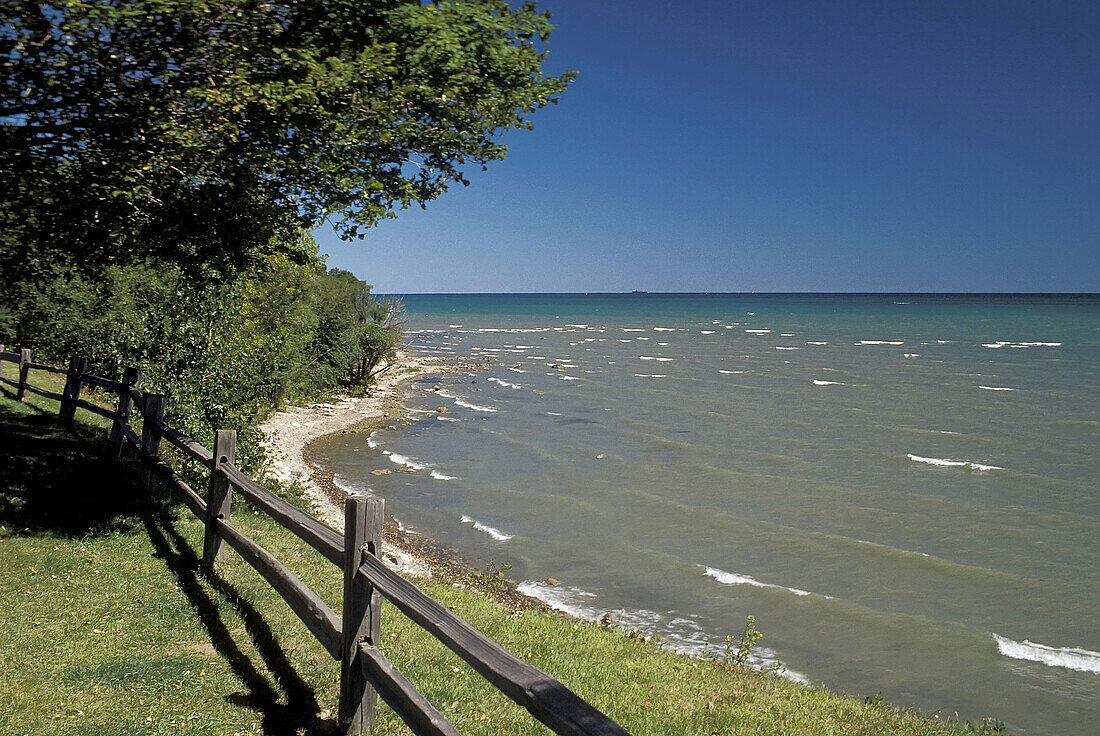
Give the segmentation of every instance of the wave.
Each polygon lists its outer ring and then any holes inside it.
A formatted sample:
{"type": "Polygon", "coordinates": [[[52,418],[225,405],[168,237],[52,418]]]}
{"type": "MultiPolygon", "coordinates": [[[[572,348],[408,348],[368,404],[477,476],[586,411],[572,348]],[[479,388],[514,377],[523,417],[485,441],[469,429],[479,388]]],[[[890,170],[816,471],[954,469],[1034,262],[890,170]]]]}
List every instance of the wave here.
{"type": "Polygon", "coordinates": [[[818,386],[835,385],[849,385],[842,382],[814,379],[813,384],[818,386]]]}
{"type": "Polygon", "coordinates": [[[430,475],[433,479],[445,481],[454,480],[456,479],[456,477],[447,475],[439,472],[433,469],[430,471],[430,475]]]}
{"type": "MultiPolygon", "coordinates": [[[[698,565],[704,569],[704,575],[711,577],[721,584],[726,585],[747,585],[755,587],[784,590],[801,597],[811,596],[816,594],[802,589],[761,582],[747,575],[727,572],[719,569],[703,565],[698,565]]],[[[832,599],[834,597],[825,595],[824,598],[832,599]]]]}
{"type": "MultiPolygon", "coordinates": [[[[705,656],[710,650],[711,640],[692,614],[678,615],[671,613],[664,614],[646,609],[614,608],[601,604],[597,595],[576,587],[539,581],[525,580],[516,587],[523,594],[539,600],[554,609],[580,620],[595,622],[607,615],[616,629],[626,631],[633,630],[658,634],[670,649],[694,656],[705,656]]],[[[774,658],[765,656],[757,658],[762,665],[773,662],[774,658]]],[[[752,655],[765,654],[768,650],[760,646],[752,655]]]]}
{"type": "Polygon", "coordinates": [[[466,515],[462,515],[460,519],[462,523],[472,524],[473,528],[478,531],[482,532],[494,539],[498,541],[506,541],[512,538],[512,535],[507,534],[497,529],[481,523],[466,515]]]}
{"type": "Polygon", "coordinates": [[[367,445],[372,449],[378,448],[378,442],[374,438],[374,432],[367,438],[367,445]]]}
{"type": "Polygon", "coordinates": [[[787,351],[791,351],[800,349],[798,347],[788,346],[776,346],[775,350],[787,351]]]}
{"type": "Polygon", "coordinates": [[[807,341],[806,345],[807,344],[812,345],[816,345],[820,346],[829,344],[825,341],[807,341]]]}
{"type": "Polygon", "coordinates": [[[941,467],[968,467],[969,469],[981,472],[991,470],[1003,470],[1003,467],[976,463],[970,461],[925,457],[907,453],[907,457],[911,460],[915,462],[941,467]]]}
{"type": "Polygon", "coordinates": [[[700,330],[700,334],[708,335],[715,334],[715,331],[711,330],[700,330]]]}
{"type": "Polygon", "coordinates": [[[561,380],[572,381],[581,380],[580,378],[575,376],[563,375],[564,376],[560,376],[561,380]]]}
{"type": "Polygon", "coordinates": [[[625,332],[645,332],[646,330],[642,328],[623,328],[622,331],[625,332]]]}
{"type": "Polygon", "coordinates": [[[518,384],[512,383],[502,379],[495,377],[488,377],[486,380],[489,382],[497,383],[499,385],[506,388],[519,389],[523,387],[518,384]]]}
{"type": "Polygon", "coordinates": [[[476,411],[488,413],[493,413],[497,412],[497,409],[490,407],[483,406],[464,401],[464,400],[455,398],[454,402],[456,405],[476,411]]]}
{"type": "Polygon", "coordinates": [[[982,343],[982,347],[995,349],[1004,347],[1017,348],[1044,347],[1058,347],[1062,346],[1062,342],[1016,342],[999,340],[991,343],[982,343]]]}
{"type": "Polygon", "coordinates": [[[637,377],[662,378],[667,376],[667,374],[649,374],[635,373],[634,375],[637,377]]]}
{"type": "Polygon", "coordinates": [[[729,370],[719,369],[718,373],[725,374],[742,374],[746,372],[743,370],[729,370]]]}
{"type": "Polygon", "coordinates": [[[980,385],[977,387],[980,389],[995,391],[1014,391],[1018,389],[1007,387],[999,387],[980,385]]]}
{"type": "Polygon", "coordinates": [[[439,421],[452,422],[457,422],[462,421],[458,418],[444,416],[440,415],[435,418],[439,421]]]}
{"type": "Polygon", "coordinates": [[[1071,647],[1057,648],[1035,643],[1025,639],[1022,643],[993,633],[993,637],[1001,654],[1010,658],[1038,662],[1053,667],[1060,667],[1083,672],[1100,673],[1100,652],[1071,647]]]}
{"type": "Polygon", "coordinates": [[[663,332],[672,331],[676,331],[677,328],[659,327],[654,327],[653,330],[656,331],[663,332]]]}
{"type": "Polygon", "coordinates": [[[387,455],[391,461],[397,464],[405,466],[414,470],[424,470],[427,466],[408,457],[397,453],[387,453],[387,455]]]}
{"type": "Polygon", "coordinates": [[[860,340],[859,345],[903,345],[905,341],[895,340],[860,340]]]}
{"type": "Polygon", "coordinates": [[[905,353],[904,352],[903,357],[908,358],[916,358],[921,356],[919,354],[911,353],[905,353]]]}
{"type": "Polygon", "coordinates": [[[773,331],[770,329],[745,329],[744,332],[752,334],[767,334],[773,331]]]}

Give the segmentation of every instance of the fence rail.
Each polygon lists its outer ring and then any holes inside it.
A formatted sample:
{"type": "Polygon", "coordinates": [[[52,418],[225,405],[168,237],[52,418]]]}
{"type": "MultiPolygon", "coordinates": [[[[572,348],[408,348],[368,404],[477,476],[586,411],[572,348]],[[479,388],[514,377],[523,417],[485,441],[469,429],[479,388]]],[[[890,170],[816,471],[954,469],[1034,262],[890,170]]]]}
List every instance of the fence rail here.
{"type": "Polygon", "coordinates": [[[74,358],[67,369],[32,361],[30,350],[0,351],[0,382],[16,388],[16,399],[23,401],[26,391],[60,402],[59,421],[70,425],[78,408],[113,420],[109,446],[116,458],[127,444],[142,463],[142,488],[151,492],[157,479],[166,484],[205,526],[202,570],[210,575],[225,542],[266,580],[342,668],[338,716],[343,733],[368,734],[373,725],[378,695],[394,710],[417,736],[460,736],[458,732],[381,652],[381,598],[387,598],[398,610],[461,657],[487,681],[561,736],[628,736],[623,728],[556,680],[503,648],[380,562],[384,507],[381,499],[352,495],[345,500],[345,526],[343,534],[294,506],[242,473],[234,464],[236,433],[218,430],[213,451],[163,422],[167,396],[139,391],[141,372],[128,368],[120,381],[88,373],[86,359],[74,358]],[[344,583],[342,613],[338,614],[273,555],[228,521],[235,490],[343,571],[344,583]],[[166,441],[211,471],[205,496],[192,488],[159,453],[161,439],[166,441]],[[67,376],[61,395],[28,383],[31,369],[67,376]],[[119,395],[115,412],[79,397],[84,385],[119,395]],[[129,421],[134,407],[143,420],[140,437],[129,421]],[[3,375],[4,362],[19,366],[16,380],[3,375]]]}

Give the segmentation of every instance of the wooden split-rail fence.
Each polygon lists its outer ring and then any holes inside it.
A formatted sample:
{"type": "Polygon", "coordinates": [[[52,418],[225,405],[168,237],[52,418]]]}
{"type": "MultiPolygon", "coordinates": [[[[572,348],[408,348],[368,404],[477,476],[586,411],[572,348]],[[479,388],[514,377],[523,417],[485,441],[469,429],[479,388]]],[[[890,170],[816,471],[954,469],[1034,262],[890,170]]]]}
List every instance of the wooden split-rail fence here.
{"type": "Polygon", "coordinates": [[[217,430],[213,451],[163,422],[167,396],[138,391],[142,372],[128,368],[120,381],[88,373],[88,360],[73,357],[67,369],[33,361],[30,349],[7,353],[0,349],[0,370],[5,361],[18,364],[17,379],[0,375],[0,382],[13,386],[19,401],[29,392],[60,402],[59,422],[71,426],[78,408],[113,420],[108,451],[117,459],[128,444],[141,460],[141,487],[151,493],[158,479],[174,491],[186,507],[205,524],[201,570],[210,575],[224,543],[233,549],[272,586],[341,667],[338,719],[344,733],[369,734],[374,722],[378,695],[394,710],[417,736],[458,736],[459,732],[393,665],[380,649],[381,598],[389,600],[399,611],[455,652],[496,688],[561,736],[626,736],[628,732],[560,682],[513,655],[384,565],[380,557],[384,514],[383,499],[352,495],[345,500],[345,526],[342,534],[284,500],[244,474],[234,465],[236,432],[217,430]],[[243,496],[343,571],[343,610],[339,615],[280,561],[229,521],[234,491],[243,496]],[[211,471],[205,497],[196,492],[158,453],[163,439],[211,471]],[[27,380],[32,369],[66,376],[66,383],[60,394],[33,385],[27,380]],[[119,396],[113,412],[79,397],[82,387],[95,387],[119,396]],[[130,424],[135,408],[142,418],[140,437],[130,424]]]}

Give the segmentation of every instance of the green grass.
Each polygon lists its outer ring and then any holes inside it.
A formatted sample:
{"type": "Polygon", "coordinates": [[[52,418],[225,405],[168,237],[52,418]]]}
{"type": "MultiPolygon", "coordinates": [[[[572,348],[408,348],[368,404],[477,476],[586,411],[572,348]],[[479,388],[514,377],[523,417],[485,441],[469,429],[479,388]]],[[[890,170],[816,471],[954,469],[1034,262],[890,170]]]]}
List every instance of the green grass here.
{"type": "MultiPolygon", "coordinates": [[[[57,428],[55,403],[33,399],[19,405],[6,390],[0,396],[0,436],[6,459],[0,487],[0,607],[7,619],[0,642],[0,734],[304,734],[333,732],[338,684],[337,665],[254,571],[230,551],[211,580],[198,575],[195,549],[201,549],[202,527],[180,507],[164,497],[143,498],[135,486],[136,464],[101,460],[107,423],[80,417],[73,432],[57,428]]],[[[556,677],[635,734],[959,734],[965,727],[927,718],[876,702],[869,703],[799,686],[776,677],[676,655],[612,630],[538,611],[512,611],[468,587],[440,581],[424,584],[427,592],[513,652],[556,677]]],[[[383,649],[394,662],[464,734],[545,734],[550,732],[488,685],[454,655],[387,605],[383,615],[383,649]]],[[[232,521],[277,555],[338,611],[341,581],[338,570],[262,515],[236,503],[232,521]]],[[[382,705],[375,734],[408,733],[394,714],[382,705]]]]}

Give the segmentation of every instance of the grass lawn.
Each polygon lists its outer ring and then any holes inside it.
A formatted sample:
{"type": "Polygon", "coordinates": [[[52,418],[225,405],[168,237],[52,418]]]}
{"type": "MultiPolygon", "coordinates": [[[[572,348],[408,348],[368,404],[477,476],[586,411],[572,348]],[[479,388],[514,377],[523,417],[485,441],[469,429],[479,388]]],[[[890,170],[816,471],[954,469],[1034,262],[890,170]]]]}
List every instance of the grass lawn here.
{"type": "MultiPolygon", "coordinates": [[[[0,643],[0,734],[303,734],[333,733],[339,668],[282,601],[247,564],[229,550],[212,580],[199,576],[196,552],[202,545],[202,525],[163,494],[147,499],[136,489],[136,463],[101,459],[108,424],[79,411],[75,431],[58,428],[55,403],[31,397],[20,405],[7,388],[0,388],[0,444],[4,449],[0,486],[0,610],[7,617],[0,643]]],[[[423,584],[427,592],[515,653],[555,676],[636,735],[788,734],[958,734],[970,727],[796,685],[777,677],[680,656],[596,625],[536,611],[512,611],[482,594],[447,580],[423,584]]],[[[492,688],[459,659],[386,604],[382,619],[383,649],[394,662],[464,734],[546,734],[550,732],[492,688]]],[[[235,500],[233,522],[277,555],[339,612],[340,574],[335,567],[262,515],[235,500]]],[[[382,704],[375,734],[408,733],[398,718],[382,704]]],[[[31,382],[47,386],[46,377],[35,375],[31,382]]]]}

